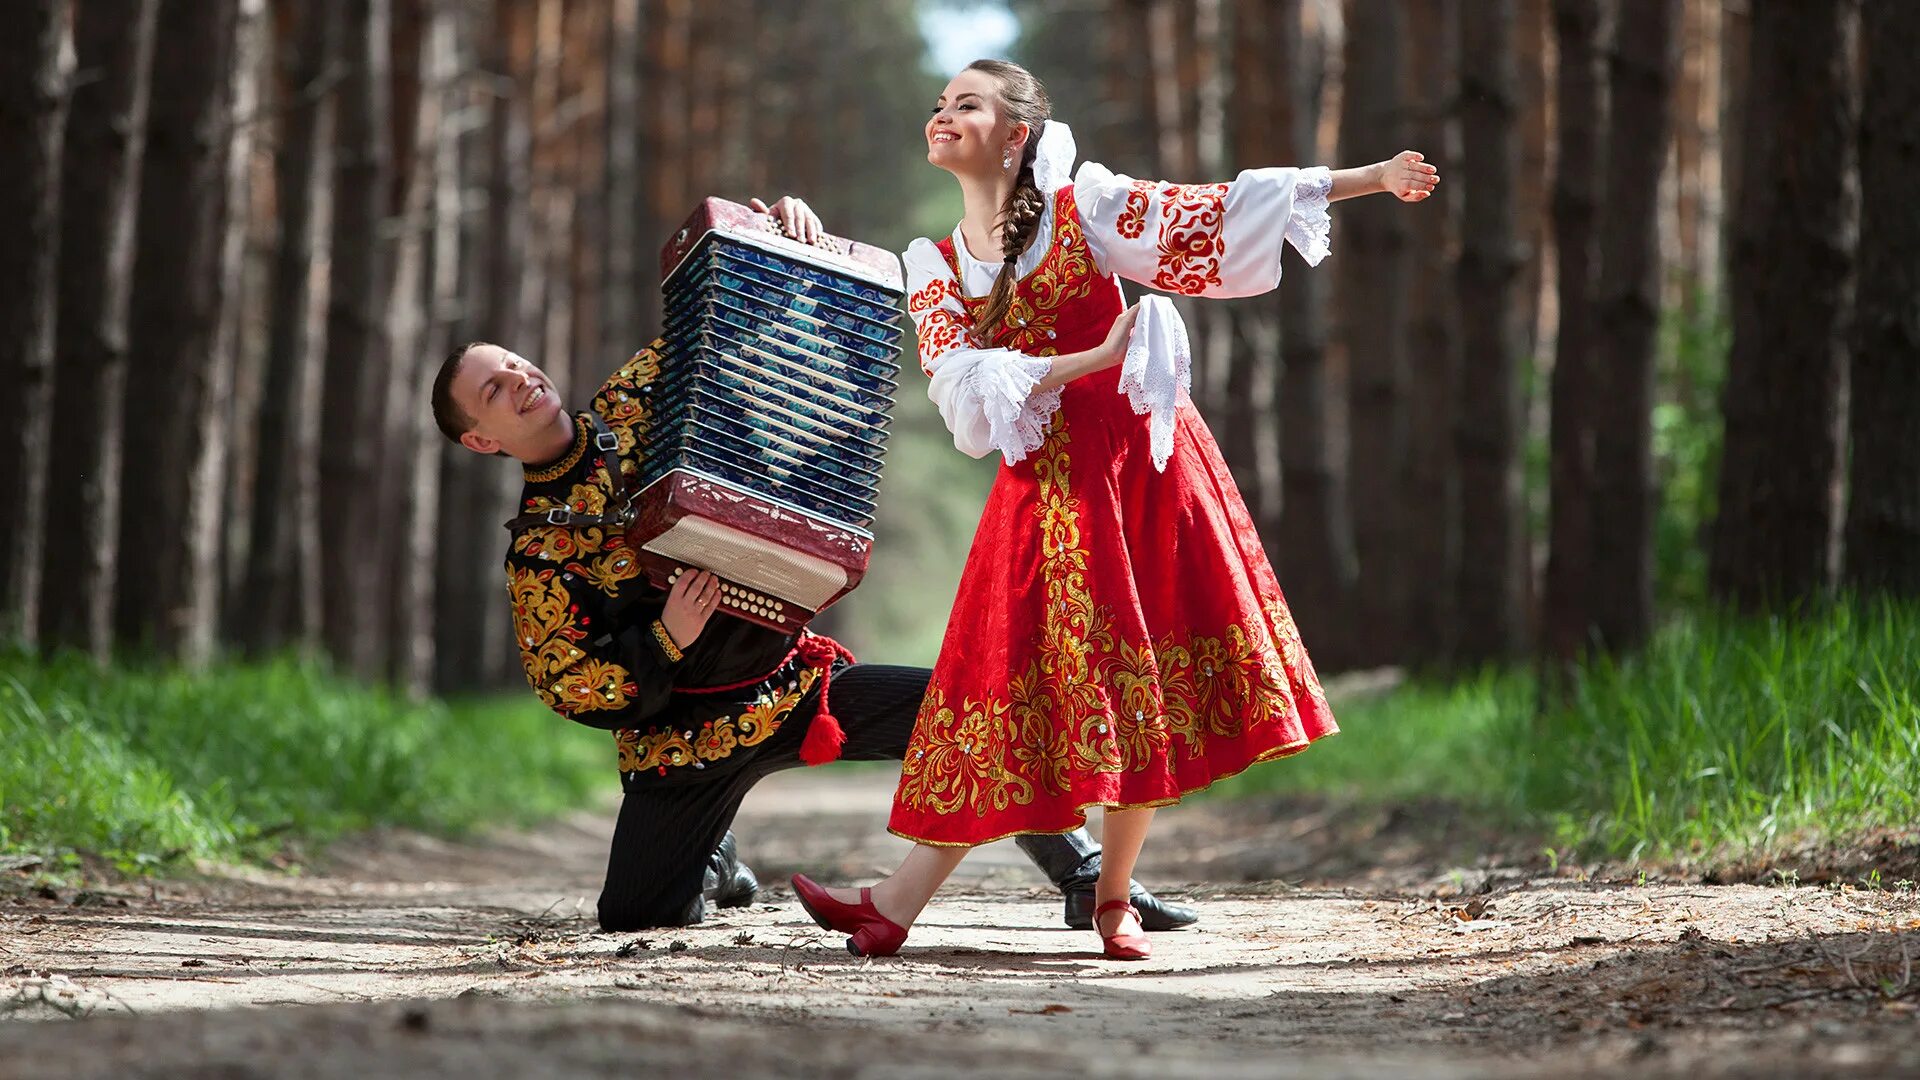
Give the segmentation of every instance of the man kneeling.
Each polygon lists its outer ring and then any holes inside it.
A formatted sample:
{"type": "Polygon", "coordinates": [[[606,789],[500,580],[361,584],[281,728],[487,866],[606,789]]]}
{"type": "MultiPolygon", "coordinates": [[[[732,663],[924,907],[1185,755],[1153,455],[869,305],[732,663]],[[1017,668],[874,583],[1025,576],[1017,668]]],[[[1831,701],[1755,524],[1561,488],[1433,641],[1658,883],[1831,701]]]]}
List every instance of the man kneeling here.
{"type": "MultiPolygon", "coordinates": [[[[805,631],[789,635],[735,618],[713,618],[718,581],[709,573],[684,573],[669,590],[656,588],[643,575],[619,525],[599,519],[618,495],[637,486],[640,454],[635,443],[649,420],[645,389],[660,373],[656,347],[643,349],[599,387],[589,410],[570,414],[540,368],[496,344],[476,343],[452,351],[437,376],[431,397],[436,420],[447,437],[473,451],[517,458],[526,476],[506,561],[514,630],[530,686],[551,709],[570,720],[614,732],[624,791],[598,911],[603,930],[697,924],[711,905],[740,907],[754,900],[758,882],[738,858],[730,825],[745,795],[762,777],[804,764],[801,749],[815,717],[828,702],[846,737],[838,756],[850,760],[899,760],[905,752],[931,672],[924,668],[854,663],[836,644],[805,631]]],[[[1021,837],[1018,844],[1063,893],[1068,926],[1090,928],[1100,849],[1082,829],[1067,834],[1021,837]]],[[[1132,898],[1148,930],[1178,928],[1198,918],[1189,907],[1160,901],[1135,883],[1132,898]]],[[[796,213],[787,199],[775,211],[796,213]]]]}

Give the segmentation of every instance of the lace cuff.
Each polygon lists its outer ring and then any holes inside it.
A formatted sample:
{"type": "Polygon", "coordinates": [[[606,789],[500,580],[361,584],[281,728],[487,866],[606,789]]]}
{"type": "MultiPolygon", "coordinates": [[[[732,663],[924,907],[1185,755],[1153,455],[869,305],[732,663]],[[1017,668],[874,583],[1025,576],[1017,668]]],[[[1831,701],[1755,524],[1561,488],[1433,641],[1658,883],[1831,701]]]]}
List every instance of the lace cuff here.
{"type": "Polygon", "coordinates": [[[1284,235],[1310,266],[1317,266],[1330,252],[1330,236],[1331,220],[1328,209],[1332,183],[1331,170],[1323,165],[1300,170],[1295,182],[1290,215],[1284,235]]]}
{"type": "Polygon", "coordinates": [[[977,402],[987,426],[989,450],[999,451],[1008,465],[1016,464],[1041,446],[1055,411],[1060,407],[1061,389],[1036,392],[1037,385],[1049,370],[1049,361],[1008,349],[985,350],[964,378],[963,394],[977,402]]]}
{"type": "Polygon", "coordinates": [[[1151,457],[1156,471],[1163,471],[1171,455],[1176,409],[1191,390],[1191,348],[1185,325],[1177,309],[1166,297],[1150,295],[1140,300],[1140,309],[1130,335],[1119,382],[1119,391],[1126,394],[1136,415],[1149,415],[1151,457]]]}

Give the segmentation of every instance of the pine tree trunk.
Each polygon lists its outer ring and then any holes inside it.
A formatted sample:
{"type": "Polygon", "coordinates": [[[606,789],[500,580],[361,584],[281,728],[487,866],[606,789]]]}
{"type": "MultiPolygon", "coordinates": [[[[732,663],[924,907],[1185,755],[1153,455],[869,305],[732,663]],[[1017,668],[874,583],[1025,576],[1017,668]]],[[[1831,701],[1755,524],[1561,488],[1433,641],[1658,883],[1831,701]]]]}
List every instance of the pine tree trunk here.
{"type": "Polygon", "coordinates": [[[446,5],[436,0],[400,0],[394,9],[394,99],[396,178],[406,179],[394,249],[394,281],[386,315],[394,376],[390,389],[398,404],[389,413],[399,454],[392,455],[396,541],[392,550],[394,587],[383,612],[394,648],[382,666],[389,679],[412,694],[424,694],[432,677],[435,644],[432,635],[432,553],[419,545],[423,529],[429,541],[441,511],[436,482],[440,476],[440,432],[433,427],[428,395],[440,366],[439,351],[427,347],[435,312],[432,294],[432,250],[438,229],[436,198],[438,188],[447,73],[442,54],[446,5]]]}
{"type": "Polygon", "coordinates": [[[258,465],[251,504],[250,540],[242,590],[245,600],[236,610],[236,635],[243,646],[257,655],[277,648],[299,635],[301,597],[297,507],[300,470],[298,389],[308,380],[304,372],[318,364],[319,351],[309,337],[316,199],[326,197],[318,165],[337,24],[326,16],[333,8],[285,1],[275,8],[276,108],[280,119],[275,166],[277,233],[268,306],[267,354],[258,417],[258,465]]]}
{"type": "Polygon", "coordinates": [[[606,144],[605,177],[606,253],[605,299],[602,308],[602,338],[612,350],[625,356],[645,345],[638,316],[640,306],[638,266],[646,257],[640,241],[637,216],[641,191],[639,171],[640,99],[639,70],[642,60],[641,0],[612,0],[608,10],[606,80],[606,144]]]}
{"type": "MultiPolygon", "coordinates": [[[[1232,342],[1221,405],[1221,448],[1251,513],[1270,549],[1277,538],[1280,497],[1274,401],[1279,364],[1279,297],[1271,296],[1234,302],[1230,307],[1232,342]]],[[[1281,113],[1276,106],[1287,90],[1273,75],[1271,66],[1278,41],[1274,21],[1299,17],[1297,1],[1237,0],[1231,13],[1232,157],[1236,169],[1289,163],[1292,158],[1291,113],[1281,113]]]]}
{"type": "MultiPolygon", "coordinates": [[[[1408,467],[1402,496],[1404,520],[1415,524],[1407,530],[1403,560],[1408,584],[1407,651],[1410,660],[1431,663],[1447,654],[1452,635],[1450,582],[1456,569],[1459,526],[1457,518],[1458,478],[1451,428],[1460,359],[1457,297],[1452,278],[1457,251],[1460,182],[1444,183],[1408,215],[1411,226],[1409,328],[1412,354],[1409,359],[1408,467]]],[[[1410,50],[1410,77],[1424,92],[1416,96],[1411,145],[1447,172],[1459,161],[1457,101],[1457,0],[1433,0],[1408,6],[1407,38],[1419,46],[1410,50]]]]}
{"type": "Polygon", "coordinates": [[[1920,163],[1920,140],[1913,125],[1920,114],[1920,75],[1912,61],[1920,52],[1920,6],[1898,0],[1866,0],[1863,13],[1864,107],[1860,128],[1860,275],[1850,394],[1851,467],[1845,555],[1847,584],[1861,590],[1920,598],[1920,442],[1912,428],[1920,413],[1920,278],[1920,216],[1913,212],[1910,187],[1920,163]]]}
{"type": "MultiPolygon", "coordinates": [[[[1282,504],[1278,538],[1280,573],[1294,614],[1309,641],[1317,664],[1329,671],[1353,666],[1357,633],[1351,599],[1357,573],[1342,456],[1335,452],[1332,415],[1341,398],[1333,388],[1327,357],[1326,305],[1331,291],[1326,274],[1307,267],[1295,252],[1284,253],[1281,309],[1280,451],[1282,504]]],[[[1297,3],[1275,11],[1275,55],[1284,58],[1285,91],[1275,102],[1276,124],[1288,133],[1291,161],[1317,161],[1327,45],[1321,33],[1304,32],[1297,3]]]]}
{"type": "Polygon", "coordinates": [[[1462,355],[1473,360],[1461,366],[1455,434],[1460,463],[1461,549],[1455,592],[1457,658],[1469,664],[1494,661],[1516,654],[1522,642],[1521,588],[1525,569],[1519,464],[1521,332],[1515,294],[1521,262],[1514,219],[1519,160],[1514,49],[1515,0],[1475,0],[1461,5],[1462,175],[1472,179],[1464,186],[1458,283],[1461,309],[1474,315],[1463,324],[1462,355]]]}
{"type": "Polygon", "coordinates": [[[140,361],[128,369],[125,446],[130,459],[161,464],[123,487],[116,624],[121,641],[190,659],[201,637],[195,624],[211,617],[211,564],[206,503],[195,499],[196,484],[209,484],[221,449],[210,436],[221,400],[227,359],[219,351],[224,305],[224,269],[234,58],[239,12],[238,0],[211,0],[192,4],[162,4],[156,28],[147,143],[141,178],[129,334],[140,350],[140,361]]]}
{"type": "Polygon", "coordinates": [[[221,315],[216,335],[208,406],[195,435],[204,449],[191,491],[192,546],[191,629],[182,645],[181,657],[196,667],[211,660],[229,625],[226,602],[238,586],[237,565],[245,557],[251,483],[257,452],[257,432],[238,420],[255,414],[261,377],[260,352],[244,353],[252,313],[248,309],[249,240],[253,233],[253,144],[259,130],[260,92],[267,46],[266,0],[240,0],[234,40],[224,183],[226,209],[219,255],[221,315]]]}
{"type": "Polygon", "coordinates": [[[1721,204],[1724,210],[1718,242],[1719,280],[1726,284],[1727,297],[1721,302],[1729,316],[1731,312],[1732,269],[1740,194],[1741,167],[1745,152],[1743,135],[1747,122],[1751,51],[1751,6],[1723,4],[1721,8],[1720,61],[1721,110],[1717,119],[1721,140],[1721,204]]]}
{"type": "MultiPolygon", "coordinates": [[[[46,531],[56,305],[57,246],[60,236],[61,160],[69,78],[74,61],[66,0],[13,0],[0,13],[0,153],[7,161],[0,178],[0,269],[0,381],[7,389],[0,397],[0,503],[14,520],[0,537],[0,642],[15,638],[31,645],[37,636],[43,535],[46,531]]],[[[91,408],[71,421],[85,426],[100,422],[91,408]]],[[[69,528],[64,512],[55,527],[69,528]]]]}
{"type": "Polygon", "coordinates": [[[332,240],[321,423],[320,508],[324,643],[337,663],[360,674],[371,674],[380,645],[376,607],[386,576],[374,527],[379,518],[374,470],[384,439],[374,391],[386,366],[381,230],[389,197],[388,90],[389,6],[386,0],[349,0],[342,12],[340,57],[342,73],[335,113],[332,240]]]}
{"type": "MultiPolygon", "coordinates": [[[[1408,466],[1407,300],[1409,257],[1408,224],[1400,206],[1391,198],[1357,200],[1341,208],[1342,255],[1335,268],[1341,341],[1347,361],[1350,418],[1349,487],[1354,537],[1359,563],[1356,617],[1369,630],[1358,642],[1363,663],[1386,663],[1402,660],[1405,644],[1408,581],[1403,570],[1408,524],[1401,495],[1408,466]]],[[[1395,0],[1351,0],[1348,10],[1339,157],[1355,164],[1383,160],[1407,145],[1403,84],[1407,60],[1400,4],[1395,0]]]]}
{"type": "Polygon", "coordinates": [[[1856,203],[1853,161],[1857,101],[1852,73],[1853,3],[1848,0],[1778,0],[1754,5],[1751,18],[1751,55],[1733,270],[1733,338],[1723,399],[1725,437],[1708,582],[1715,596],[1750,610],[1817,597],[1829,587],[1835,566],[1846,326],[1852,301],[1856,203]]]}
{"type": "Polygon", "coordinates": [[[1552,0],[1519,0],[1516,26],[1518,97],[1520,104],[1520,172],[1515,213],[1523,263],[1516,296],[1520,309],[1523,360],[1531,361],[1537,356],[1550,231],[1548,146],[1551,141],[1549,76],[1546,58],[1552,0]]]}
{"type": "Polygon", "coordinates": [[[76,80],[66,129],[62,183],[54,417],[94,417],[93,421],[54,424],[46,513],[60,515],[63,541],[44,546],[41,628],[45,645],[79,647],[104,662],[112,642],[112,605],[121,495],[121,423],[128,357],[127,315],[134,253],[134,230],[158,0],[84,3],[75,11],[76,80]]]}
{"type": "Polygon", "coordinates": [[[1603,14],[1600,0],[1555,0],[1554,25],[1558,56],[1557,164],[1552,205],[1556,253],[1558,327],[1551,385],[1549,541],[1542,623],[1545,654],[1563,663],[1571,663],[1589,643],[1598,585],[1590,563],[1594,545],[1593,493],[1596,363],[1597,212],[1605,145],[1604,113],[1606,87],[1600,36],[1603,14]]]}
{"type": "Polygon", "coordinates": [[[1591,575],[1598,587],[1591,593],[1594,627],[1600,647],[1620,653],[1638,648],[1651,633],[1653,618],[1653,518],[1655,497],[1651,440],[1656,334],[1660,303],[1658,222],[1660,183],[1670,144],[1673,84],[1677,67],[1680,0],[1621,0],[1616,43],[1610,61],[1610,102],[1596,315],[1598,333],[1595,371],[1591,575]]]}

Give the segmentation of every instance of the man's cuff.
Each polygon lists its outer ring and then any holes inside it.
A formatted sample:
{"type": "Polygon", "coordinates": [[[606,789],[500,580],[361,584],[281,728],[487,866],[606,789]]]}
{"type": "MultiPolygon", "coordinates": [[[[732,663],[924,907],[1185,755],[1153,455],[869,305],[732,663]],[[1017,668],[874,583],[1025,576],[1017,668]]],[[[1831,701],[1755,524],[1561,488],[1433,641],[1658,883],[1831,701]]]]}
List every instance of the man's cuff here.
{"type": "Polygon", "coordinates": [[[665,661],[676,664],[683,659],[683,652],[660,619],[654,619],[651,625],[651,634],[665,661]]]}

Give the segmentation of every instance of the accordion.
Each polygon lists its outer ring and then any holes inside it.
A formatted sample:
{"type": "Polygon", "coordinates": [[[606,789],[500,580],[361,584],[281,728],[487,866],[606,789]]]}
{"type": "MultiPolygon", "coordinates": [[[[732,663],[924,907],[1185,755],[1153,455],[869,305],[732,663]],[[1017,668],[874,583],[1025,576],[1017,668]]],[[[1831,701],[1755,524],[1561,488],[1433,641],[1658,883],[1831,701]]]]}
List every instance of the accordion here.
{"type": "Polygon", "coordinates": [[[899,369],[902,272],[896,255],[832,236],[809,245],[784,236],[774,218],[726,200],[708,198],[672,238],[661,257],[665,320],[659,377],[649,387],[650,420],[640,440],[641,470],[628,537],[644,571],[657,585],[668,585],[689,567],[711,571],[721,579],[720,610],[782,631],[794,631],[856,586],[868,568],[875,502],[899,369]]]}

